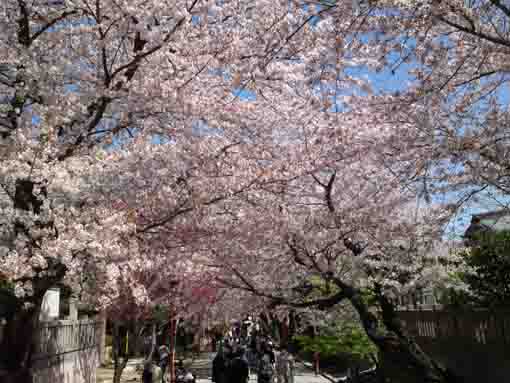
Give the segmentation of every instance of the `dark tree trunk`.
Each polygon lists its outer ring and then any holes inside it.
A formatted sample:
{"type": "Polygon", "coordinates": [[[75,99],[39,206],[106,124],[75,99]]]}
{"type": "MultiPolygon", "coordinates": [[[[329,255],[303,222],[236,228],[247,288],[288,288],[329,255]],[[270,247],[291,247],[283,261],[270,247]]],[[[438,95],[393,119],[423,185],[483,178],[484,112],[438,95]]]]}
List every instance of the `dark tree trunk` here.
{"type": "Polygon", "coordinates": [[[380,367],[385,378],[392,383],[461,383],[462,379],[455,375],[449,370],[438,363],[423,351],[419,346],[404,329],[391,303],[380,292],[377,296],[381,308],[382,324],[375,314],[369,311],[358,290],[344,285],[346,295],[357,311],[368,336],[378,348],[380,353],[380,367]]]}
{"type": "Polygon", "coordinates": [[[177,332],[178,320],[175,315],[171,312],[169,327],[169,358],[168,365],[170,380],[171,383],[175,383],[176,379],[175,361],[175,357],[176,351],[175,353],[176,338],[177,332]]]}
{"type": "Polygon", "coordinates": [[[128,360],[128,355],[121,356],[125,353],[121,349],[122,342],[121,335],[119,329],[119,324],[114,322],[113,327],[112,351],[112,355],[114,364],[114,370],[113,383],[119,383],[123,372],[127,364],[128,360]]]}
{"type": "Polygon", "coordinates": [[[37,341],[36,337],[39,320],[39,314],[43,296],[33,298],[34,306],[27,309],[19,307],[7,321],[3,334],[2,342],[0,346],[0,363],[7,371],[6,383],[32,383],[31,364],[31,359],[34,346],[37,341]]]}
{"type": "MultiPolygon", "coordinates": [[[[38,339],[36,339],[39,322],[39,315],[44,296],[48,289],[61,282],[67,270],[65,266],[54,259],[47,259],[48,263],[46,277],[35,277],[31,280],[34,292],[32,296],[22,300],[17,300],[16,304],[10,312],[4,331],[2,342],[0,346],[0,365],[9,372],[6,382],[31,383],[33,379],[31,373],[32,354],[38,339]],[[28,308],[24,308],[24,304],[30,304],[28,308]]],[[[41,196],[46,198],[46,188],[44,183],[38,183],[29,179],[17,179],[15,185],[15,191],[13,200],[15,209],[32,212],[36,215],[40,213],[43,202],[40,196],[34,194],[35,185],[41,186],[41,196]]],[[[31,237],[31,227],[27,227],[23,221],[19,220],[14,222],[13,228],[15,236],[20,235],[28,239],[27,244],[29,254],[40,246],[38,241],[31,237]]],[[[43,222],[35,220],[34,225],[38,228],[51,228],[55,229],[55,237],[59,236],[52,221],[43,222]]]]}
{"type": "Polygon", "coordinates": [[[150,352],[147,358],[148,361],[152,363],[154,356],[156,352],[157,339],[156,334],[156,328],[157,326],[155,322],[153,325],[152,323],[151,334],[151,345],[150,352]]]}

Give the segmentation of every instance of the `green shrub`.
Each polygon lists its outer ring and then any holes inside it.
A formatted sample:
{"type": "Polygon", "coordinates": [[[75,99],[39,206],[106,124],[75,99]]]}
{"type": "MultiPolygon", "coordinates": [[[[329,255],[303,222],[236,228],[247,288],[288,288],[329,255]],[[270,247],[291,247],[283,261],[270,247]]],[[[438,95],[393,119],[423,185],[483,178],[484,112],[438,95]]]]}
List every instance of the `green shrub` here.
{"type": "Polygon", "coordinates": [[[314,337],[302,335],[298,335],[294,337],[297,342],[300,349],[309,356],[318,351],[321,356],[321,360],[347,359],[353,361],[370,360],[377,352],[376,348],[366,335],[363,329],[355,323],[339,325],[335,328],[323,331],[323,334],[314,337]]]}
{"type": "Polygon", "coordinates": [[[466,273],[462,276],[463,280],[468,284],[475,300],[479,304],[486,307],[497,306],[510,306],[510,231],[502,231],[494,233],[488,233],[478,236],[477,240],[470,253],[467,253],[465,257],[467,265],[472,269],[472,272],[466,273]]]}

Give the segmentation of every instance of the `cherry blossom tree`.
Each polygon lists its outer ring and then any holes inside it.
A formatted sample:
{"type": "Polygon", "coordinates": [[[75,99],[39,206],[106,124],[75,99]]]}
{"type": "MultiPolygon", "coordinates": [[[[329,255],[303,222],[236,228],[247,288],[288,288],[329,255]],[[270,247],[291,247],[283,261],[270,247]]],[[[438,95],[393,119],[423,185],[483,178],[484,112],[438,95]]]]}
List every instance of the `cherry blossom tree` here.
{"type": "Polygon", "coordinates": [[[359,98],[360,114],[369,104],[380,112],[374,115],[374,122],[390,124],[393,132],[386,144],[382,144],[380,154],[382,160],[392,164],[394,172],[405,183],[421,184],[422,195],[432,199],[442,198],[451,204],[452,210],[458,210],[471,203],[490,202],[498,208],[506,208],[508,192],[508,133],[507,71],[508,27],[509,9],[501,1],[487,1],[376,2],[373,6],[382,12],[372,19],[374,28],[381,35],[366,40],[367,48],[374,52],[376,60],[375,71],[391,71],[394,77],[402,76],[409,82],[391,94],[363,101],[359,98]],[[383,12],[389,7],[399,10],[390,14],[383,12]]]}
{"type": "MultiPolygon", "coordinates": [[[[159,299],[144,275],[159,270],[162,279],[176,277],[162,264],[181,265],[183,277],[192,271],[198,279],[212,270],[226,270],[235,276],[231,284],[260,293],[248,276],[271,291],[284,292],[314,271],[336,286],[339,292],[319,302],[293,302],[300,307],[332,304],[347,298],[359,312],[366,331],[382,351],[394,344],[436,381],[444,381],[444,373],[396,325],[386,299],[390,291],[417,284],[426,271],[424,252],[445,221],[433,211],[414,218],[407,207],[417,197],[464,190],[450,211],[479,190],[495,189],[507,193],[506,109],[499,90],[505,87],[508,9],[497,1],[461,2],[456,0],[437,2],[378,1],[367,4],[343,1],[308,4],[296,1],[221,1],[51,0],[32,5],[23,0],[6,0],[1,7],[0,130],[1,241],[0,276],[12,283],[22,305],[9,322],[5,341],[11,351],[4,362],[10,370],[28,374],[31,342],[19,342],[14,333],[34,334],[41,300],[48,287],[63,281],[99,305],[114,304],[125,293],[142,307],[159,299]],[[357,69],[398,72],[411,62],[409,81],[398,94],[378,93],[370,79],[352,72],[357,69]],[[381,334],[379,323],[359,298],[363,287],[356,283],[358,276],[375,290],[383,313],[383,326],[391,335],[381,334]],[[348,274],[336,274],[340,260],[348,274]],[[282,265],[281,253],[293,260],[282,265]]],[[[178,293],[181,300],[191,299],[188,293],[178,293]]]]}
{"type": "MultiPolygon", "coordinates": [[[[154,2],[139,9],[135,2],[120,4],[114,2],[52,1],[35,5],[20,0],[1,3],[2,36],[0,46],[3,61],[1,66],[2,106],[1,125],[2,141],[2,163],[0,174],[2,190],[2,238],[0,270],[2,277],[13,283],[15,292],[22,304],[14,316],[8,319],[2,349],[10,349],[11,353],[2,353],[7,368],[17,372],[16,381],[28,380],[31,341],[16,336],[24,332],[30,340],[37,323],[38,312],[42,298],[49,287],[63,281],[80,290],[84,270],[112,290],[118,289],[117,281],[121,268],[130,260],[135,263],[140,260],[132,211],[119,207],[111,196],[104,196],[98,186],[104,173],[88,171],[103,165],[104,145],[110,145],[114,137],[116,146],[145,128],[162,127],[159,122],[175,112],[174,127],[165,130],[168,134],[183,122],[177,115],[187,113],[185,103],[171,101],[168,93],[162,100],[163,90],[150,84],[167,81],[173,94],[193,77],[194,70],[180,71],[187,60],[180,61],[173,76],[166,69],[176,64],[167,55],[176,54],[171,42],[187,35],[179,29],[194,29],[190,22],[196,2],[161,6],[160,2],[154,2]],[[170,77],[160,80],[143,74],[144,70],[170,77]]],[[[188,51],[184,57],[193,60],[188,51]]],[[[176,100],[186,96],[181,92],[176,100]]]]}
{"type": "MultiPolygon", "coordinates": [[[[223,238],[224,250],[217,255],[216,262],[228,270],[220,281],[226,285],[265,298],[267,303],[277,306],[289,306],[301,309],[328,309],[347,299],[355,310],[370,340],[379,348],[384,375],[394,381],[443,382],[452,381],[452,375],[420,349],[407,333],[398,319],[391,301],[394,296],[426,283],[432,274],[441,272],[440,267],[428,258],[428,253],[436,240],[440,238],[442,224],[449,214],[441,209],[412,210],[409,203],[417,196],[396,183],[392,172],[379,165],[376,152],[364,152],[364,161],[337,161],[334,168],[330,155],[327,167],[287,183],[284,195],[268,191],[259,204],[238,207],[243,226],[236,225],[229,234],[234,240],[223,238]],[[320,277],[330,287],[317,297],[310,296],[302,291],[301,284],[314,277],[320,277]],[[244,233],[238,236],[231,232],[244,233]],[[375,306],[379,313],[372,311],[375,306]]],[[[354,139],[346,148],[357,144],[354,139]]]]}
{"type": "MultiPolygon", "coordinates": [[[[143,264],[135,265],[132,262],[123,266],[130,270],[124,270],[120,275],[118,281],[120,294],[116,294],[113,299],[106,299],[108,303],[103,308],[107,313],[108,319],[113,323],[113,344],[114,382],[120,382],[123,371],[129,359],[129,354],[124,354],[120,348],[122,335],[119,330],[120,326],[126,326],[129,334],[130,343],[137,345],[143,332],[149,332],[149,325],[154,319],[155,312],[158,308],[165,307],[169,313],[168,323],[176,325],[178,320],[185,320],[204,313],[217,296],[217,291],[209,286],[210,280],[206,273],[197,275],[196,267],[189,271],[189,265],[180,265],[178,261],[169,263],[169,259],[160,258],[157,262],[146,260],[143,264]]],[[[170,338],[164,341],[169,344],[171,360],[173,364],[175,336],[175,327],[170,329],[170,338]]],[[[100,297],[104,302],[107,297],[103,295],[100,297]]],[[[173,375],[173,365],[169,370],[173,375]]],[[[151,350],[149,359],[155,351],[151,350]]],[[[155,339],[153,339],[153,348],[155,345],[155,339]]],[[[93,292],[98,293],[97,288],[93,292]]]]}

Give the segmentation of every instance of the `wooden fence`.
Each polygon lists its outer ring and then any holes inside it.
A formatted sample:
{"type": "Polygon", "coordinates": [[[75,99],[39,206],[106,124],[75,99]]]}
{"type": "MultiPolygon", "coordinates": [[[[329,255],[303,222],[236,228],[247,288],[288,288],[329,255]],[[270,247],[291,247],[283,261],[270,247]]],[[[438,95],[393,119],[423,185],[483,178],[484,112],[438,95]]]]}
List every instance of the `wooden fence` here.
{"type": "Polygon", "coordinates": [[[404,322],[408,331],[417,338],[461,340],[465,342],[480,344],[491,344],[495,343],[503,345],[510,345],[510,311],[458,311],[413,311],[399,312],[400,317],[404,322]]]}
{"type": "MultiPolygon", "coordinates": [[[[37,330],[36,343],[34,347],[32,359],[36,360],[45,359],[60,355],[96,347],[98,347],[101,338],[102,322],[98,322],[90,320],[59,320],[52,322],[42,322],[37,330]]],[[[0,321],[0,343],[2,339],[4,328],[4,324],[0,321]]]]}
{"type": "MultiPolygon", "coordinates": [[[[96,370],[99,363],[101,344],[103,340],[103,323],[91,320],[58,320],[51,322],[41,322],[37,332],[32,357],[32,368],[34,375],[35,383],[96,383],[96,370]]],[[[0,338],[3,331],[2,325],[0,322],[0,338]]],[[[7,350],[0,350],[1,353],[7,350]]],[[[2,378],[0,373],[0,382],[2,378]]]]}
{"type": "Polygon", "coordinates": [[[431,356],[440,361],[465,378],[465,382],[502,382],[509,381],[510,371],[510,311],[445,311],[413,311],[399,311],[399,317],[404,323],[407,330],[417,341],[420,346],[431,356]]]}
{"type": "Polygon", "coordinates": [[[33,360],[43,359],[97,347],[99,346],[100,337],[100,333],[103,323],[89,320],[61,320],[56,322],[43,322],[38,330],[38,334],[33,356],[33,360]]]}

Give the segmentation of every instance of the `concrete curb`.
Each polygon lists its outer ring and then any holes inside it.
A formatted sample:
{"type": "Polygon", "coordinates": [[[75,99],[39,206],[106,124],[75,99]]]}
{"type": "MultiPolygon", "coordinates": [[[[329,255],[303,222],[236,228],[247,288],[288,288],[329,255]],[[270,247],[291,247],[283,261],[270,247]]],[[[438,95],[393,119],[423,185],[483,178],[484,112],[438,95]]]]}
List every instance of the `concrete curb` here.
{"type": "MultiPolygon", "coordinates": [[[[319,376],[321,376],[327,379],[331,382],[337,382],[337,379],[334,377],[328,374],[324,373],[319,373],[319,376]]],[[[314,368],[312,363],[306,362],[302,361],[304,362],[298,362],[307,368],[313,371],[314,371],[314,368]]],[[[340,380],[344,378],[339,378],[340,380]]]]}
{"type": "MultiPolygon", "coordinates": [[[[348,381],[349,377],[348,376],[344,376],[339,378],[336,378],[328,374],[322,373],[318,374],[332,382],[336,383],[340,382],[344,382],[348,381]]],[[[360,371],[359,374],[362,375],[367,374],[376,370],[375,366],[371,368],[366,370],[360,371]]],[[[308,368],[313,371],[313,364],[308,362],[298,362],[300,363],[307,368],[308,368]]]]}

